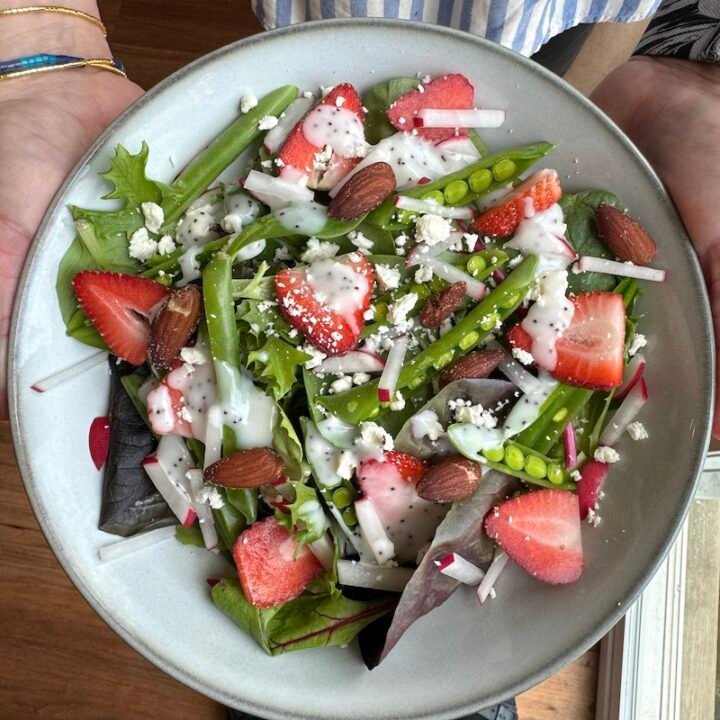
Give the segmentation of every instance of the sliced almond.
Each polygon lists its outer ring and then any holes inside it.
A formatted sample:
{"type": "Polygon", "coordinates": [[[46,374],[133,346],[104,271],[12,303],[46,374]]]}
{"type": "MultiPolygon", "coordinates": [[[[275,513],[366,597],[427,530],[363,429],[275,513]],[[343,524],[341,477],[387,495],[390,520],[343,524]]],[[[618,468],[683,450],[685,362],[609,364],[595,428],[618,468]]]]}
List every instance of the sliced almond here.
{"type": "Polygon", "coordinates": [[[284,470],[283,461],[275,451],[269,448],[255,448],[236,452],[211,464],[204,472],[204,476],[207,481],[213,484],[228,488],[239,488],[246,489],[257,488],[272,483],[280,478],[284,470]]]}
{"type": "Polygon", "coordinates": [[[434,465],[430,466],[418,483],[416,489],[419,496],[428,501],[438,503],[448,503],[458,501],[471,495],[479,485],[482,475],[482,469],[480,465],[460,455],[456,455],[444,459],[434,465]]]}
{"type": "Polygon", "coordinates": [[[367,166],[359,171],[348,180],[332,200],[328,208],[328,215],[333,218],[346,221],[355,219],[364,215],[377,207],[395,190],[396,182],[394,172],[388,163],[379,162],[367,166]]]}
{"type": "Polygon", "coordinates": [[[187,286],[171,294],[153,320],[150,330],[150,336],[148,349],[151,362],[157,368],[168,368],[173,361],[177,358],[182,348],[186,345],[196,329],[200,318],[202,303],[202,296],[199,288],[193,284],[187,286]]]}
{"type": "Polygon", "coordinates": [[[617,258],[624,262],[631,262],[636,265],[648,265],[654,258],[657,251],[656,244],[644,228],[627,214],[608,204],[601,204],[596,211],[596,220],[600,237],[617,258]]]}
{"type": "Polygon", "coordinates": [[[439,292],[429,297],[425,303],[420,313],[419,319],[422,326],[428,328],[432,328],[439,327],[443,321],[452,315],[461,303],[465,295],[467,287],[465,281],[460,281],[453,284],[439,292]]]}
{"type": "Polygon", "coordinates": [[[496,369],[505,354],[502,350],[485,349],[472,352],[459,359],[444,370],[439,377],[439,384],[440,388],[454,381],[462,379],[476,379],[488,377],[492,371],[496,369]]]}

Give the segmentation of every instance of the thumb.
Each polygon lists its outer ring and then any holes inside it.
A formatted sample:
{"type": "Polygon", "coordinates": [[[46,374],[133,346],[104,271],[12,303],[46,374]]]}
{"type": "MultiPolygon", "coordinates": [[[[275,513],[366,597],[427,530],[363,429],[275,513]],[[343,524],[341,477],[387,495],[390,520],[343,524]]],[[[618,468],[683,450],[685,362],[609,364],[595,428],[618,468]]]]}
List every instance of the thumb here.
{"type": "MultiPolygon", "coordinates": [[[[710,247],[702,258],[702,262],[706,279],[715,334],[716,339],[720,337],[720,243],[710,247]]],[[[712,434],[714,438],[720,439],[720,393],[716,393],[714,415],[712,426],[712,434]]],[[[720,364],[716,354],[716,387],[720,387],[720,364]]]]}

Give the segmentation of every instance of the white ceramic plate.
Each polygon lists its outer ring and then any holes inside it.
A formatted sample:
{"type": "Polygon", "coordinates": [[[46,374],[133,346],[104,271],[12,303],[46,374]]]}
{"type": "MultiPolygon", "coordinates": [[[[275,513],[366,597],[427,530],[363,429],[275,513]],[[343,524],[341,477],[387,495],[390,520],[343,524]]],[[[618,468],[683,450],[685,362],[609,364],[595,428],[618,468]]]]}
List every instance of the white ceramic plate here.
{"type": "Polygon", "coordinates": [[[222,702],[268,718],[389,720],[393,718],[454,718],[530,687],[593,644],[625,611],[665,553],[685,514],[707,442],[713,391],[713,347],[707,300],[697,262],[666,194],[648,165],[614,126],[564,82],[517,55],[463,33],[419,24],[372,20],[321,22],[254,37],[213,53],[166,80],[135,104],[97,141],[59,193],[38,234],[24,274],[15,312],[11,354],[11,413],[18,456],[29,497],[50,544],[74,583],[103,618],[128,642],[158,666],[194,688],[222,702]],[[290,81],[304,90],[348,80],[364,90],[378,81],[419,72],[435,75],[455,71],[466,73],[475,85],[478,105],[510,108],[506,126],[484,134],[493,150],[547,138],[559,146],[545,164],[557,168],[567,191],[603,187],[616,192],[659,242],[658,266],[672,268],[669,284],[646,284],[642,307],[650,313],[644,327],[650,338],[648,380],[652,395],[644,415],[651,439],[634,445],[621,442],[622,463],[611,472],[600,527],[584,531],[587,571],[576,585],[560,588],[543,585],[514,568],[500,578],[497,599],[480,608],[473,592],[458,591],[445,606],[419,621],[380,667],[367,672],[355,648],[306,651],[271,659],[211,604],[204,579],[217,573],[218,559],[203,551],[168,542],[137,555],[103,565],[98,560],[98,548],[114,539],[97,530],[101,481],[88,456],[87,433],[91,419],[106,412],[109,380],[102,366],[42,396],[29,390],[31,383],[89,354],[89,349],[66,337],[55,301],[54,285],[58,264],[74,234],[67,203],[97,207],[106,189],[96,172],[106,169],[117,142],[135,151],[145,139],[151,148],[149,175],[166,181],[237,114],[238,100],[245,92],[259,95],[290,81]]]}

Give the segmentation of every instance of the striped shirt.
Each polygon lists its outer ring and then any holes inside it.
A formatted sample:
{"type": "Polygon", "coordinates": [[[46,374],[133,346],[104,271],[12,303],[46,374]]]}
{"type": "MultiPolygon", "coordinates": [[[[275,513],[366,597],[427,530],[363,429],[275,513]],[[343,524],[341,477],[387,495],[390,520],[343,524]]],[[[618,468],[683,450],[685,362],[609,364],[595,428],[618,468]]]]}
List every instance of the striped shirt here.
{"type": "Polygon", "coordinates": [[[266,29],[276,28],[309,20],[355,17],[384,17],[421,21],[461,29],[497,42],[529,57],[552,37],[578,24],[610,21],[627,23],[640,20],[654,13],[661,0],[250,0],[254,11],[266,29]]]}

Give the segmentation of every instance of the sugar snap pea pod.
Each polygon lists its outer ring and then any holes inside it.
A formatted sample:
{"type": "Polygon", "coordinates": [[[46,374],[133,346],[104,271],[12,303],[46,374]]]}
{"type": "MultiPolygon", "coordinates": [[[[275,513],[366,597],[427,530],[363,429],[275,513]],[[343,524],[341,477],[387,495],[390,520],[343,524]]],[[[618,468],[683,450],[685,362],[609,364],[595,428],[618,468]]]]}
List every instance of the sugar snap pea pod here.
{"type": "MultiPolygon", "coordinates": [[[[395,389],[416,388],[426,383],[441,372],[443,368],[462,355],[468,352],[488,337],[497,322],[502,322],[518,307],[534,279],[538,261],[537,256],[528,256],[501,284],[480,302],[451,330],[405,364],[399,375],[395,389]],[[490,317],[494,322],[487,324],[490,317]]],[[[322,405],[348,423],[357,424],[378,414],[380,407],[377,391],[379,381],[376,380],[338,394],[317,399],[322,405]]]]}
{"type": "MultiPolygon", "coordinates": [[[[504,161],[512,161],[515,165],[515,171],[505,179],[498,181],[494,176],[486,186],[475,193],[475,197],[491,192],[516,179],[535,163],[550,152],[555,147],[551,143],[542,142],[489,155],[476,162],[427,184],[404,190],[400,194],[415,198],[421,198],[434,190],[442,191],[449,183],[459,180],[467,181],[472,175],[480,170],[490,170],[495,166],[504,161]]],[[[367,216],[367,221],[380,227],[388,226],[395,211],[395,195],[393,195],[367,216]]]]}
{"type": "Polygon", "coordinates": [[[170,191],[162,204],[165,216],[163,229],[173,233],[175,228],[175,224],[187,207],[255,140],[263,133],[259,128],[260,120],[266,116],[279,116],[297,96],[298,90],[296,86],[288,85],[280,87],[261,98],[256,107],[236,119],[210,143],[210,145],[190,162],[170,186],[170,191]]]}

